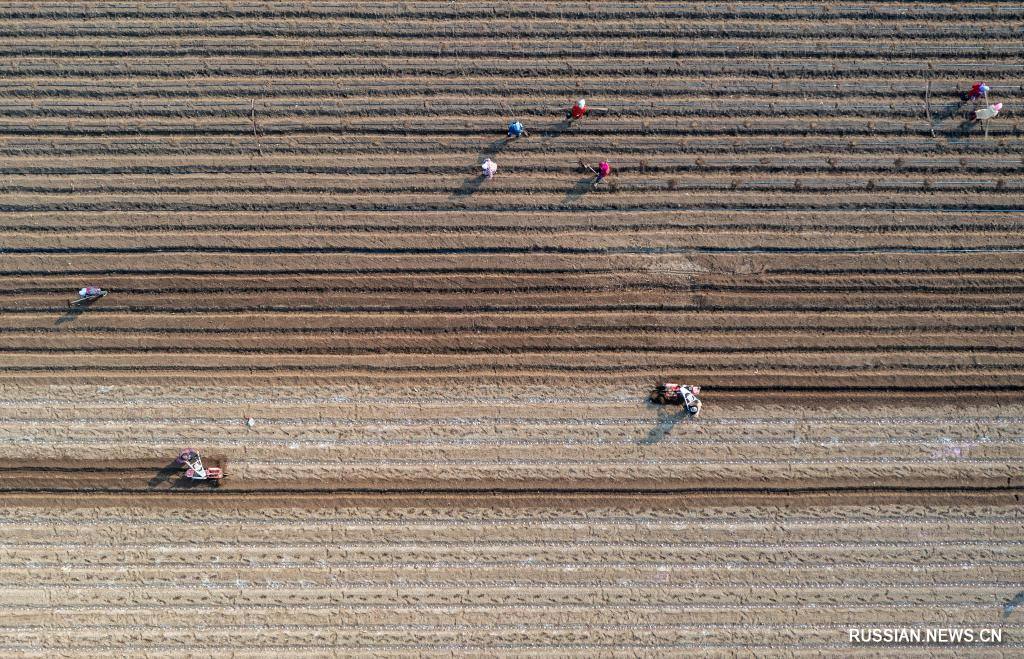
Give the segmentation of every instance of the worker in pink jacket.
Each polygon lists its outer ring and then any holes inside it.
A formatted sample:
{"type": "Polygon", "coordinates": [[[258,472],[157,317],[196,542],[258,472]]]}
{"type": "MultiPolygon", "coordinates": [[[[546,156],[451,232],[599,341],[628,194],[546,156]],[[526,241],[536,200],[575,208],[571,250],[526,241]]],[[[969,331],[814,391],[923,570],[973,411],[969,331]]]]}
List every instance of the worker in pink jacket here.
{"type": "Polygon", "coordinates": [[[601,182],[610,174],[611,170],[610,164],[606,161],[601,161],[596,169],[592,166],[581,159],[579,162],[580,167],[584,168],[592,172],[596,176],[592,183],[595,185],[601,182]]]}

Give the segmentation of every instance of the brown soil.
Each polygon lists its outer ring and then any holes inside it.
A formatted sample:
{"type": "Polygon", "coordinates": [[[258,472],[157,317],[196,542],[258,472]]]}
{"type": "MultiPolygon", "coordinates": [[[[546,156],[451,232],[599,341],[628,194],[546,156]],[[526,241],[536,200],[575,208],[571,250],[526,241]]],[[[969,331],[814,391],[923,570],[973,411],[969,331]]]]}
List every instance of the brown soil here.
{"type": "Polygon", "coordinates": [[[239,656],[408,655],[885,655],[891,648],[849,646],[847,626],[999,626],[1016,635],[995,652],[1021,654],[1020,613],[1003,609],[1023,588],[1019,498],[1024,482],[1024,268],[1019,7],[968,3],[775,4],[573,3],[223,3],[10,4],[0,7],[0,471],[0,655],[227,654],[239,656]],[[645,403],[649,387],[663,379],[703,385],[704,413],[696,420],[645,403]],[[184,446],[195,446],[229,473],[223,487],[186,486],[169,463],[184,446]],[[987,128],[968,122],[960,91],[983,78],[1005,109],[987,128]],[[109,296],[79,311],[65,305],[85,283],[109,288],[109,296]],[[567,127],[560,113],[582,95],[596,111],[567,127]],[[597,188],[580,162],[611,161],[614,175],[597,188]],[[505,145],[505,125],[521,119],[531,136],[505,145]],[[500,164],[493,181],[477,178],[484,157],[500,164]]]}

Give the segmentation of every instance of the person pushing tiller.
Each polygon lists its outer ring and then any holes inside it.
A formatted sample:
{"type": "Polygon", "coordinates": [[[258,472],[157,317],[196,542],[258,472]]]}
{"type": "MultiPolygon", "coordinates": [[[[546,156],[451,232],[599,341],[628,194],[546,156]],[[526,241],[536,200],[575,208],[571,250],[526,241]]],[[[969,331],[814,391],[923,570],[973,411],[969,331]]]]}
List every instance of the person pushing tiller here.
{"type": "Polygon", "coordinates": [[[67,306],[72,307],[86,305],[107,295],[107,291],[101,288],[93,286],[88,286],[81,288],[78,292],[79,296],[78,299],[70,301],[67,306]]]}
{"type": "Polygon", "coordinates": [[[663,383],[657,385],[648,398],[652,403],[662,405],[684,405],[688,413],[693,417],[698,417],[702,409],[702,403],[698,396],[701,390],[699,386],[671,383],[663,383]]]}

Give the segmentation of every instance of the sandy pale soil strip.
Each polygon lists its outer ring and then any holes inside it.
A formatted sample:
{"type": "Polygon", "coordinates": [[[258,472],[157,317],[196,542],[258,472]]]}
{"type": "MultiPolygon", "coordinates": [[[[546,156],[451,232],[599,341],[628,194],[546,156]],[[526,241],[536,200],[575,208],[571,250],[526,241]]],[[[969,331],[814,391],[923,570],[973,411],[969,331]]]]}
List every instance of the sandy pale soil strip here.
{"type": "Polygon", "coordinates": [[[91,647],[130,647],[160,653],[202,642],[211,652],[229,647],[249,656],[270,656],[296,644],[310,651],[522,651],[549,655],[631,648],[641,653],[762,648],[845,651],[850,625],[942,626],[952,624],[1002,628],[1005,650],[1020,646],[1023,630],[1011,602],[1020,588],[1019,507],[1011,495],[918,494],[901,498],[850,494],[825,496],[751,497],[747,496],[627,497],[276,497],[149,497],[131,502],[115,497],[55,498],[38,495],[11,497],[0,516],[6,539],[0,547],[0,610],[4,610],[2,645],[8,653],[31,653],[44,639],[48,649],[79,653],[91,647]]]}

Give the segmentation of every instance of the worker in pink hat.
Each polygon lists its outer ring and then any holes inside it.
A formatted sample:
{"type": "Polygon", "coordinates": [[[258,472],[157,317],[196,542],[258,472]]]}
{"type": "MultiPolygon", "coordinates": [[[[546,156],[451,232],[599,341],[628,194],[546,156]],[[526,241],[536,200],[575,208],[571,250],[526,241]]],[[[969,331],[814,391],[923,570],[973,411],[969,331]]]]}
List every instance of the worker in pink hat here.
{"type": "Polygon", "coordinates": [[[579,163],[580,166],[592,172],[596,176],[592,183],[594,185],[600,183],[610,174],[611,170],[610,164],[606,161],[601,161],[598,165],[596,169],[581,159],[579,163]]]}
{"type": "Polygon", "coordinates": [[[971,112],[970,117],[971,121],[979,121],[992,119],[996,117],[1002,109],[1003,105],[1002,103],[997,103],[971,112]]]}
{"type": "Polygon", "coordinates": [[[489,158],[482,163],[481,168],[481,173],[484,178],[489,179],[493,177],[497,170],[497,166],[495,162],[489,158]]]}

